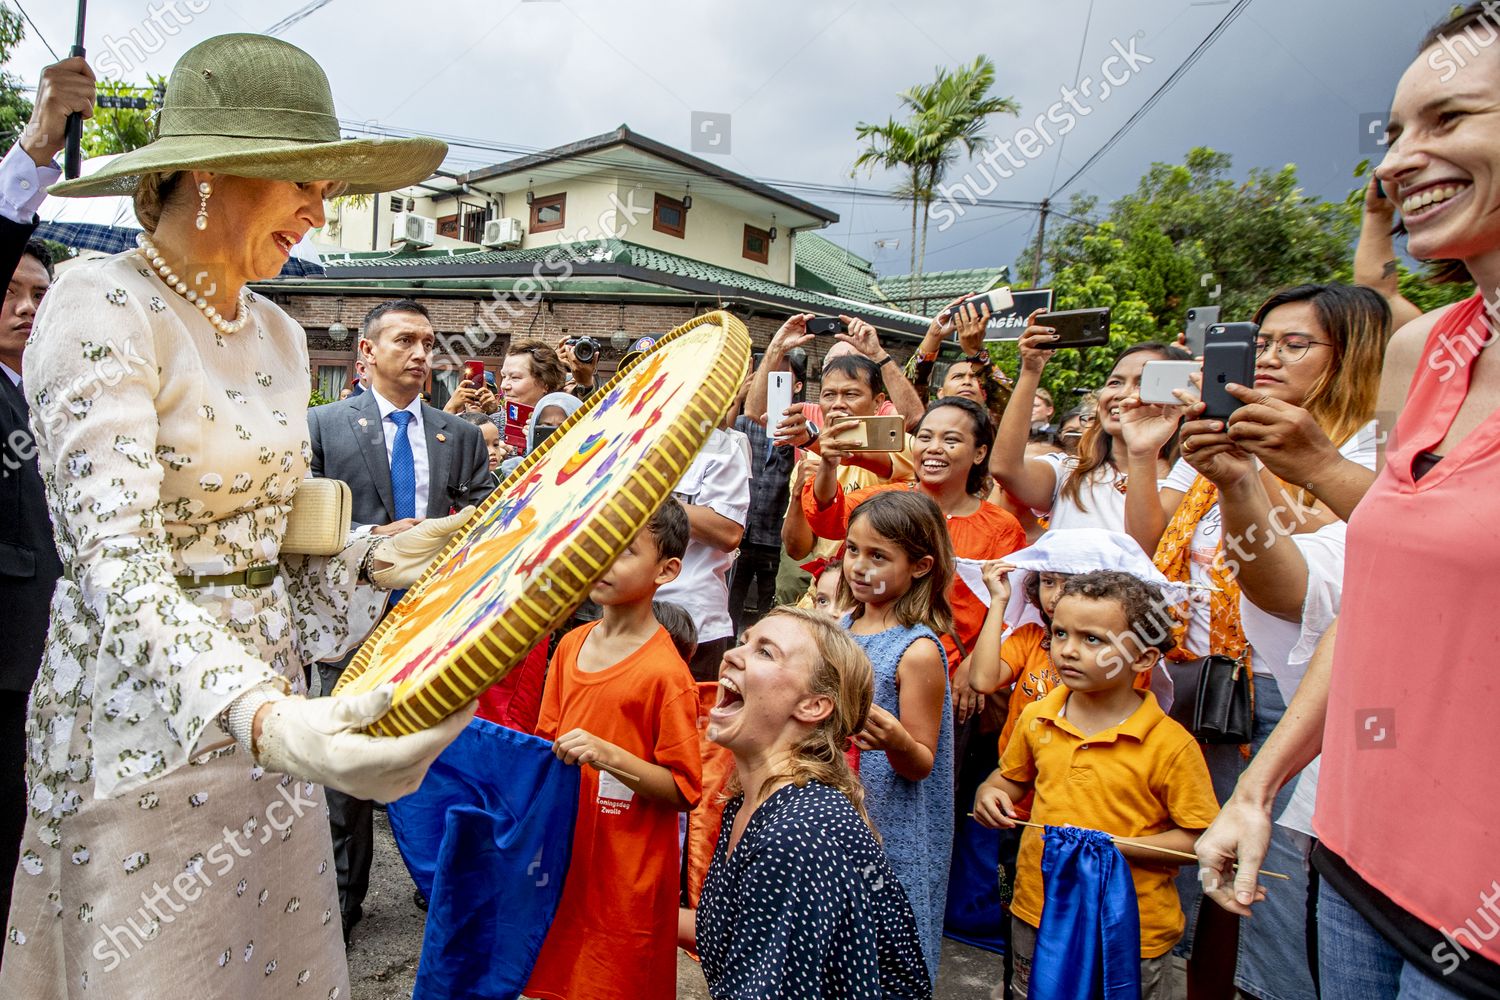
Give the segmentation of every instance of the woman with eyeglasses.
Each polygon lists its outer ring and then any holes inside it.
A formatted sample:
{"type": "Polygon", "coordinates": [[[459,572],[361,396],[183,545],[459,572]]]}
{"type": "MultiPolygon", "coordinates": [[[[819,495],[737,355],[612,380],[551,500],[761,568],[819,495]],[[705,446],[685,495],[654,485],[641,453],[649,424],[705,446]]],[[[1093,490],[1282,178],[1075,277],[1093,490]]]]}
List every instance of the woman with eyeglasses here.
{"type": "MultiPolygon", "coordinates": [[[[1337,284],[1307,285],[1278,290],[1254,314],[1259,327],[1254,384],[1239,394],[1244,404],[1227,423],[1191,419],[1179,429],[1183,457],[1155,492],[1135,478],[1127,495],[1126,526],[1170,579],[1191,584],[1189,612],[1174,659],[1188,660],[1216,653],[1245,661],[1255,677],[1252,749],[1256,751],[1286,711],[1281,689],[1296,690],[1287,664],[1299,639],[1306,596],[1315,592],[1336,606],[1343,549],[1342,515],[1308,494],[1299,480],[1289,484],[1255,460],[1254,451],[1272,441],[1277,448],[1294,424],[1312,442],[1303,451],[1345,459],[1373,471],[1376,457],[1375,407],[1385,346],[1391,332],[1391,311],[1381,294],[1369,288],[1337,284]]],[[[1316,997],[1304,942],[1307,882],[1289,886],[1265,917],[1242,930],[1239,967],[1233,957],[1237,920],[1215,907],[1201,908],[1202,892],[1193,871],[1178,880],[1190,924],[1181,946],[1197,955],[1189,964],[1189,981],[1207,995],[1226,995],[1236,987],[1253,995],[1308,1000],[1316,997]]],[[[1146,405],[1133,398],[1124,403],[1123,430],[1132,455],[1150,455],[1177,430],[1183,407],[1146,405]]],[[[1237,745],[1204,746],[1220,801],[1227,799],[1246,762],[1237,745]]],[[[1284,828],[1278,835],[1278,871],[1305,872],[1306,852],[1284,828]]],[[[1201,402],[1187,411],[1190,418],[1201,414],[1201,402]]],[[[1278,811],[1292,799],[1290,786],[1278,811]]]]}
{"type": "Polygon", "coordinates": [[[1127,449],[1121,426],[1121,401],[1138,393],[1142,368],[1152,360],[1189,360],[1186,350],[1158,342],[1136,343],[1120,352],[1092,407],[1085,402],[1079,420],[1082,433],[1075,448],[1070,446],[1065,425],[1063,441],[1069,453],[1028,457],[1026,449],[1030,434],[1032,405],[1044,369],[1055,351],[1056,331],[1036,324],[1043,310],[1037,310],[1027,319],[1027,327],[1017,346],[1022,364],[1010,400],[997,429],[989,466],[992,476],[1017,503],[1048,515],[1050,531],[1084,526],[1124,532],[1127,477],[1139,474],[1155,489],[1159,476],[1166,474],[1176,457],[1175,440],[1165,439],[1159,453],[1154,453],[1137,474],[1127,468],[1127,449]]]}
{"type": "Polygon", "coordinates": [[[1401,214],[1413,258],[1460,263],[1476,281],[1476,295],[1407,323],[1388,344],[1377,406],[1383,430],[1378,473],[1315,456],[1286,471],[1332,508],[1357,505],[1348,523],[1343,592],[1337,618],[1316,648],[1285,716],[1247,769],[1218,818],[1197,842],[1198,859],[1212,899],[1257,923],[1270,895],[1253,874],[1266,862],[1277,792],[1321,753],[1311,864],[1319,878],[1316,919],[1322,999],[1500,997],[1500,949],[1495,920],[1495,859],[1500,856],[1500,798],[1494,794],[1500,690],[1495,683],[1496,616],[1490,607],[1500,544],[1492,513],[1500,477],[1500,359],[1494,345],[1500,286],[1500,113],[1500,52],[1495,4],[1476,1],[1425,35],[1399,79],[1388,117],[1386,152],[1375,173],[1401,214]]]}

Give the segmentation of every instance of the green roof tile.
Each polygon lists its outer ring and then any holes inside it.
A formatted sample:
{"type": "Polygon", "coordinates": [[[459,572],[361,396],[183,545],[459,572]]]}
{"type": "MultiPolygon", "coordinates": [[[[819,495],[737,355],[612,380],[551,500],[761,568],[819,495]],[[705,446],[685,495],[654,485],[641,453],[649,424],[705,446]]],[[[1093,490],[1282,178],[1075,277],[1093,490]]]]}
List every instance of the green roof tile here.
{"type": "Polygon", "coordinates": [[[863,301],[871,300],[875,276],[871,262],[814,233],[804,232],[795,236],[796,285],[811,288],[863,301]]]}
{"type": "MultiPolygon", "coordinates": [[[[370,278],[393,277],[392,269],[421,269],[423,279],[484,282],[487,278],[504,276],[482,274],[485,264],[499,269],[549,260],[559,265],[564,258],[575,265],[612,264],[678,277],[793,303],[810,311],[828,313],[849,312],[851,301],[858,303],[861,314],[876,322],[883,320],[908,329],[926,324],[922,319],[871,300],[869,284],[855,288],[853,282],[843,282],[839,289],[822,290],[788,285],[621,240],[612,239],[574,244],[511,250],[426,250],[413,252],[333,254],[322,258],[330,279],[361,279],[360,271],[371,271],[370,278]],[[449,278],[439,272],[451,267],[465,271],[449,278]],[[567,257],[556,256],[561,250],[567,257]]],[[[851,255],[852,259],[868,266],[867,262],[851,255]]],[[[569,282],[585,276],[577,273],[569,282]]]]}
{"type": "MultiPolygon", "coordinates": [[[[1008,268],[1002,266],[998,268],[965,269],[923,273],[919,292],[922,300],[930,302],[935,300],[950,301],[962,293],[985,291],[1004,283],[1008,276],[1008,268]]],[[[877,282],[877,293],[883,301],[903,304],[910,299],[914,283],[912,274],[902,274],[880,278],[877,282]]]]}

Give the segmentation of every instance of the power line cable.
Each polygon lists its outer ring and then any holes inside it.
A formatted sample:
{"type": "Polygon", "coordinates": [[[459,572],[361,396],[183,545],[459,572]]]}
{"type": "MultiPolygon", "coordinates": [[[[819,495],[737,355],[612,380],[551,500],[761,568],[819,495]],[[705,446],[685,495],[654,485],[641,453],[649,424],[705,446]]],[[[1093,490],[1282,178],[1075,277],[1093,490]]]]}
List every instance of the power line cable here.
{"type": "Polygon", "coordinates": [[[35,23],[17,0],[15,5],[23,17],[39,39],[56,61],[61,61],[61,58],[57,54],[35,23]]]}
{"type": "Polygon", "coordinates": [[[332,0],[314,0],[263,31],[262,34],[274,37],[293,26],[310,15],[328,4],[332,0]]]}
{"type": "Polygon", "coordinates": [[[1141,119],[1145,117],[1166,94],[1192,67],[1207,50],[1249,6],[1252,0],[1238,0],[1208,35],[1195,47],[1189,55],[1140,108],[1071,176],[1049,196],[1049,200],[1054,199],[1090,169],[1119,142],[1141,119]]]}
{"type": "MultiPolygon", "coordinates": [[[[1075,68],[1073,86],[1077,87],[1081,72],[1082,60],[1086,50],[1094,7],[1094,0],[1089,0],[1089,5],[1075,68]]],[[[1049,190],[1054,183],[1062,163],[1062,154],[1069,133],[1063,132],[1060,138],[1059,145],[1054,162],[1054,168],[1048,184],[1049,190]]]]}

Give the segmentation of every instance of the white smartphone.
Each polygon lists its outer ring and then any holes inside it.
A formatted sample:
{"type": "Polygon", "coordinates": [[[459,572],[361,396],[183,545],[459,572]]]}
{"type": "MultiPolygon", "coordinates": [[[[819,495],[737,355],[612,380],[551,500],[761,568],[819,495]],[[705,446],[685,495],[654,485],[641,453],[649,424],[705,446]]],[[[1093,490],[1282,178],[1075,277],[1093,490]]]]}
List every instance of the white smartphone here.
{"type": "Polygon", "coordinates": [[[768,374],[767,403],[768,407],[766,421],[769,432],[773,434],[788,408],[792,405],[794,376],[791,371],[773,371],[768,374]]]}
{"type": "Polygon", "coordinates": [[[1176,389],[1184,389],[1196,395],[1197,391],[1191,381],[1191,376],[1202,369],[1199,361],[1156,360],[1147,362],[1142,368],[1139,396],[1142,403],[1171,404],[1182,403],[1172,392],[1176,389]]]}
{"type": "Polygon", "coordinates": [[[986,302],[992,315],[1014,307],[1014,301],[1009,287],[1003,287],[971,296],[960,302],[950,310],[945,311],[940,324],[946,326],[952,325],[957,311],[967,304],[972,305],[977,311],[986,302]]]}

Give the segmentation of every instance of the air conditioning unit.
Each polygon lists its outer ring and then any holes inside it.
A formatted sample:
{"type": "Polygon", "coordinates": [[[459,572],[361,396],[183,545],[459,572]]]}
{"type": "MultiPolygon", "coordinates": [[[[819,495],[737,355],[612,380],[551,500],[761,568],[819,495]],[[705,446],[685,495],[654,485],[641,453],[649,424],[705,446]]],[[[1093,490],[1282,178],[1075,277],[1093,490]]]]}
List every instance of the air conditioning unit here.
{"type": "Polygon", "coordinates": [[[487,247],[499,249],[518,247],[524,235],[524,230],[519,219],[513,218],[500,218],[490,220],[485,223],[480,243],[487,247]]]}
{"type": "Polygon", "coordinates": [[[392,244],[401,243],[411,247],[424,248],[432,246],[436,238],[436,220],[409,212],[394,215],[392,222],[392,244]]]}

